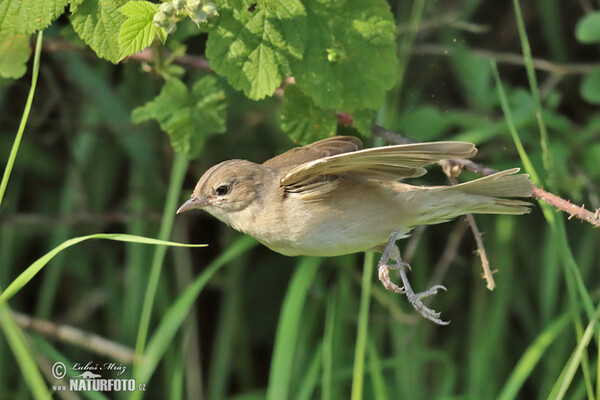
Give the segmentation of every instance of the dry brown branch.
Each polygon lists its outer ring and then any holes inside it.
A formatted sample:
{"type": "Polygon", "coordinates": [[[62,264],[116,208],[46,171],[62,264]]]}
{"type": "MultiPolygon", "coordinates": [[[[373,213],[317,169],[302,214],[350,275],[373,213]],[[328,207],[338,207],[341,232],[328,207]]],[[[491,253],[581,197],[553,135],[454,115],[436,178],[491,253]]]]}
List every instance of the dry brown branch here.
{"type": "MultiPolygon", "coordinates": [[[[561,75],[574,74],[586,74],[600,67],[599,63],[580,63],[562,64],[543,59],[533,58],[533,65],[536,70],[548,72],[561,75]]],[[[524,59],[522,53],[513,53],[492,51],[481,49],[471,49],[470,52],[476,56],[486,59],[493,60],[500,64],[504,64],[524,66],[524,59]]],[[[428,44],[415,45],[411,53],[418,55],[431,55],[448,56],[454,54],[455,48],[449,46],[445,46],[428,44]]]]}
{"type": "MultiPolygon", "coordinates": [[[[495,283],[490,267],[489,260],[488,260],[483,241],[481,231],[480,231],[472,214],[465,214],[466,218],[473,234],[477,247],[477,253],[479,256],[481,261],[483,272],[483,276],[486,281],[486,286],[488,290],[492,291],[495,287],[495,283]]],[[[458,184],[458,182],[454,176],[448,175],[449,181],[454,185],[458,184]]]]}
{"type": "Polygon", "coordinates": [[[28,315],[17,312],[13,312],[13,318],[20,327],[32,330],[54,339],[84,348],[97,354],[125,364],[132,364],[134,360],[134,350],[128,347],[108,340],[97,335],[74,328],[69,326],[57,324],[32,317],[28,315]]]}
{"type": "Polygon", "coordinates": [[[534,190],[534,197],[538,198],[564,212],[565,212],[569,215],[568,219],[577,218],[583,221],[585,221],[597,227],[600,227],[600,209],[596,209],[594,213],[586,209],[585,210],[585,205],[580,206],[573,204],[569,201],[539,188],[535,187],[534,190]]]}

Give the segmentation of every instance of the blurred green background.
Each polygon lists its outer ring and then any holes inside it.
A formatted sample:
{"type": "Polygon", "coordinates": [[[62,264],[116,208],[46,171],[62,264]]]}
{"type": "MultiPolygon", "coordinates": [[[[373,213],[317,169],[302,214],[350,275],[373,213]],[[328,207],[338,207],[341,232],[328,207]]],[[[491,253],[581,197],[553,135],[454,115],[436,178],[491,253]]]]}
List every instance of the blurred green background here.
{"type": "MultiPolygon", "coordinates": [[[[472,234],[462,220],[417,230],[412,238],[399,243],[404,255],[410,257],[413,287],[420,291],[439,279],[448,289],[429,304],[453,323],[443,328],[416,316],[404,297],[383,290],[374,271],[367,286],[361,273],[374,259],[361,254],[329,259],[288,258],[248,242],[207,282],[175,340],[165,341],[166,352],[148,384],[146,398],[251,399],[347,399],[361,388],[364,399],[423,399],[562,398],[600,398],[598,328],[591,328],[592,340],[583,334],[600,295],[600,236],[596,228],[558,213],[550,225],[536,202],[529,216],[476,216],[498,288],[492,292],[486,290],[472,234]],[[365,365],[355,364],[356,347],[366,349],[365,365]],[[366,343],[356,339],[359,329],[367,330],[366,343]]],[[[600,161],[600,69],[598,41],[581,26],[599,5],[590,1],[522,0],[521,5],[539,85],[537,94],[529,88],[513,4],[489,0],[441,1],[390,1],[397,22],[401,78],[376,115],[378,124],[418,141],[465,140],[478,144],[477,162],[498,170],[522,165],[503,115],[489,60],[496,59],[516,129],[547,190],[593,210],[599,209],[600,161]],[[548,136],[548,156],[553,169],[545,169],[536,110],[538,95],[548,136]]],[[[120,232],[157,238],[175,157],[168,138],[153,121],[133,125],[130,112],[155,97],[164,80],[135,59],[115,65],[101,60],[76,45],[44,48],[33,108],[0,213],[0,282],[3,288],[36,259],[71,237],[100,232],[120,232]]],[[[60,253],[8,303],[13,310],[55,323],[72,326],[134,348],[154,250],[153,246],[106,241],[87,241],[60,253]]],[[[208,137],[201,155],[191,161],[177,203],[185,200],[204,171],[222,160],[240,158],[261,162],[294,146],[279,128],[280,97],[251,102],[219,78],[228,96],[227,133],[208,137]]],[[[175,217],[171,240],[186,243],[208,243],[205,249],[167,249],[150,326],[151,333],[189,284],[233,244],[240,244],[241,235],[199,210],[175,217]]],[[[7,160],[30,86],[30,73],[18,81],[3,81],[0,90],[0,160],[7,160]]],[[[59,356],[71,362],[112,361],[78,346],[25,330],[40,370],[46,375],[59,356]]],[[[31,396],[4,336],[0,334],[0,398],[20,399],[31,396]]],[[[61,19],[45,32],[45,43],[63,43],[70,30],[61,19]]],[[[206,39],[204,35],[187,39],[188,54],[202,56],[206,39]]],[[[418,183],[445,184],[441,169],[434,167],[418,183]]],[[[184,81],[191,82],[207,73],[187,66],[184,81]]],[[[362,138],[368,146],[386,144],[380,137],[362,138]]],[[[359,134],[351,128],[339,127],[338,134],[359,134]]],[[[474,179],[474,174],[464,173],[461,179],[474,179]]]]}

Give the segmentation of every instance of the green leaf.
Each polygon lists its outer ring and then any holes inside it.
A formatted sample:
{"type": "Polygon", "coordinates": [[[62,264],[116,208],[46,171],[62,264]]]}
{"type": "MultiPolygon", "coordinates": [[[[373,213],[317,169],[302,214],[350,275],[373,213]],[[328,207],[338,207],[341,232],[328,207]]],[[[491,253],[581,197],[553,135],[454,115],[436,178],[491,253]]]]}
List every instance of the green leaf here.
{"type": "Polygon", "coordinates": [[[131,1],[119,8],[119,12],[128,17],[121,26],[119,34],[120,54],[120,59],[141,51],[151,45],[157,33],[163,42],[166,38],[166,31],[162,28],[158,28],[154,25],[153,20],[154,15],[158,10],[158,5],[147,1],[131,1]]]}
{"type": "Polygon", "coordinates": [[[600,69],[595,69],[595,70],[586,75],[581,84],[580,88],[581,96],[587,101],[593,104],[600,104],[600,69]]]}
{"type": "Polygon", "coordinates": [[[305,94],[310,95],[318,106],[351,112],[362,109],[377,109],[384,100],[385,92],[395,85],[397,65],[395,34],[395,24],[387,2],[383,0],[374,0],[366,2],[361,0],[350,0],[342,2],[324,2],[317,0],[308,0],[304,3],[307,11],[307,24],[311,27],[304,57],[291,65],[298,86],[305,94]]]}
{"type": "Polygon", "coordinates": [[[281,128],[293,141],[302,144],[307,144],[334,135],[337,127],[337,119],[335,111],[329,110],[325,110],[315,105],[311,98],[305,95],[294,85],[286,85],[285,94],[283,105],[281,111],[281,128]]]}
{"type": "Polygon", "coordinates": [[[43,377],[25,338],[24,334],[13,319],[12,312],[8,305],[2,300],[0,300],[0,325],[6,341],[13,353],[19,367],[24,381],[29,388],[33,398],[38,399],[48,399],[52,398],[43,377]]]}
{"type": "Polygon", "coordinates": [[[29,57],[31,51],[29,43],[29,39],[28,35],[11,33],[7,31],[0,31],[0,76],[4,78],[17,79],[24,75],[26,71],[26,63],[29,57]]]}
{"type": "Polygon", "coordinates": [[[71,16],[71,22],[75,30],[82,40],[92,48],[96,53],[100,57],[116,63],[120,60],[120,48],[118,40],[120,27],[128,17],[118,12],[118,8],[124,2],[117,0],[86,0],[78,6],[71,16]]]}
{"type": "Polygon", "coordinates": [[[136,235],[126,234],[101,234],[103,233],[77,237],[67,240],[37,260],[26,269],[14,280],[8,286],[5,291],[0,294],[0,301],[7,301],[23,287],[49,262],[59,253],[67,248],[86,240],[93,239],[103,239],[126,242],[146,244],[185,247],[204,247],[207,245],[201,244],[185,244],[155,239],[136,235]]]}
{"type": "Polygon", "coordinates": [[[41,30],[49,26],[51,22],[63,13],[64,9],[68,3],[68,0],[45,0],[41,1],[23,0],[4,0],[0,2],[0,25],[3,30],[7,30],[15,33],[30,34],[36,31],[41,30]]]}
{"type": "Polygon", "coordinates": [[[271,363],[266,399],[270,400],[287,399],[295,396],[290,396],[292,378],[294,373],[294,350],[297,346],[301,323],[301,316],[308,300],[309,289],[314,282],[316,273],[322,259],[311,257],[301,259],[287,290],[280,315],[271,363]]]}
{"type": "Polygon", "coordinates": [[[173,339],[185,320],[191,308],[199,295],[208,282],[218,270],[256,245],[258,243],[252,238],[247,236],[243,236],[238,239],[225,251],[204,269],[165,312],[151,338],[148,343],[144,357],[139,369],[134,370],[134,378],[140,382],[148,382],[155,371],[157,366],[167,350],[168,346],[172,344],[173,339]]]}
{"type": "Polygon", "coordinates": [[[225,94],[214,76],[205,76],[194,84],[191,91],[179,79],[171,78],[166,82],[158,96],[153,100],[134,110],[132,116],[133,122],[137,123],[151,119],[157,120],[163,130],[168,133],[173,147],[177,152],[183,152],[192,158],[198,156],[201,151],[205,138],[209,135],[215,133],[223,133],[226,129],[226,99],[225,94]]]}
{"type": "Polygon", "coordinates": [[[576,27],[575,31],[575,35],[577,40],[582,43],[595,43],[600,42],[600,12],[593,12],[595,13],[588,14],[581,18],[576,27]]]}
{"type": "Polygon", "coordinates": [[[225,7],[219,9],[220,19],[218,26],[208,37],[206,53],[212,68],[219,74],[224,75],[233,87],[244,92],[249,98],[257,100],[272,94],[290,72],[290,60],[299,59],[302,55],[306,30],[303,5],[297,0],[273,0],[268,2],[263,1],[250,11],[246,8],[233,10],[225,7]]]}

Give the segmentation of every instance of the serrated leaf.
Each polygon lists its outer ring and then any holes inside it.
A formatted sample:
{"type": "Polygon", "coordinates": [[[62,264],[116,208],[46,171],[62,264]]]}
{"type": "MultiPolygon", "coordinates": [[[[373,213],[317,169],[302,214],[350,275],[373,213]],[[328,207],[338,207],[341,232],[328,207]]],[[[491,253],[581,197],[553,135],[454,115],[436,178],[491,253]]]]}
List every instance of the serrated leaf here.
{"type": "Polygon", "coordinates": [[[82,40],[94,50],[99,57],[106,59],[116,64],[120,59],[120,48],[118,40],[120,27],[128,17],[118,12],[118,8],[125,3],[120,0],[86,0],[78,6],[71,16],[71,22],[75,30],[82,40]]]}
{"type": "Polygon", "coordinates": [[[119,12],[128,17],[121,26],[119,34],[120,54],[120,59],[141,51],[151,45],[154,39],[158,34],[162,41],[166,40],[166,33],[164,28],[158,28],[154,25],[153,20],[154,15],[158,10],[158,5],[145,1],[131,1],[119,8],[119,12]]]}
{"type": "Polygon", "coordinates": [[[0,25],[3,30],[7,30],[15,33],[30,34],[48,27],[52,22],[55,19],[63,13],[65,8],[69,1],[67,0],[40,0],[36,1],[14,0],[2,0],[0,3],[0,25]]]}
{"type": "Polygon", "coordinates": [[[600,104],[600,69],[595,69],[595,70],[586,75],[581,84],[580,88],[581,96],[587,101],[593,104],[600,104]]]}
{"type": "Polygon", "coordinates": [[[135,18],[145,18],[149,15],[153,16],[158,10],[158,4],[153,3],[146,1],[129,1],[118,9],[120,13],[128,17],[135,18]]]}
{"type": "Polygon", "coordinates": [[[582,43],[595,43],[600,42],[600,12],[595,12],[586,15],[583,17],[581,19],[578,23],[575,30],[575,35],[577,40],[582,43]]]}
{"type": "Polygon", "coordinates": [[[263,2],[251,11],[244,8],[234,10],[227,8],[219,9],[220,17],[219,24],[209,35],[206,52],[212,67],[217,73],[224,75],[233,87],[244,92],[249,98],[257,100],[272,94],[290,72],[290,61],[303,55],[303,38],[306,33],[303,5],[297,0],[274,0],[267,3],[263,2]]]}
{"type": "Polygon", "coordinates": [[[301,144],[308,144],[331,136],[335,134],[337,126],[337,119],[335,111],[329,110],[325,110],[315,105],[311,98],[305,95],[294,85],[286,85],[285,94],[283,105],[281,111],[281,129],[295,142],[301,144]]]}
{"type": "Polygon", "coordinates": [[[11,33],[7,31],[0,31],[0,76],[4,78],[13,79],[17,79],[24,75],[26,71],[26,64],[30,54],[31,50],[29,43],[29,35],[11,33]]]}
{"type": "Polygon", "coordinates": [[[185,153],[192,158],[198,156],[202,149],[205,138],[211,134],[224,132],[226,128],[226,99],[225,94],[214,76],[206,76],[197,81],[190,92],[183,82],[175,78],[167,80],[160,93],[155,99],[134,110],[132,116],[133,123],[137,123],[151,119],[157,120],[163,130],[167,132],[170,138],[171,144],[176,151],[185,153]]]}
{"type": "Polygon", "coordinates": [[[307,24],[311,27],[304,57],[292,63],[292,69],[297,84],[305,94],[310,95],[318,106],[352,112],[363,109],[377,109],[383,101],[386,91],[395,85],[397,65],[395,35],[395,23],[386,0],[374,0],[366,2],[361,0],[349,0],[341,2],[324,2],[316,0],[308,0],[304,2],[307,14],[307,24]]]}

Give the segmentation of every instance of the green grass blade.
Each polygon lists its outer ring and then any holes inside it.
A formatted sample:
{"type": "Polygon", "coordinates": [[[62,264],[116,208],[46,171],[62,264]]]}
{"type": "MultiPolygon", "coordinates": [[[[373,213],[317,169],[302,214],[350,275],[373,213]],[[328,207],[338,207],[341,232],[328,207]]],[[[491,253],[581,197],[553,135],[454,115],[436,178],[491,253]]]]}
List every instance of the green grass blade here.
{"type": "Polygon", "coordinates": [[[516,130],[512,115],[504,89],[502,85],[497,66],[495,60],[491,60],[490,63],[495,80],[498,94],[503,112],[511,135],[526,171],[529,174],[535,185],[541,186],[542,182],[526,152],[516,130]]]}
{"type": "Polygon", "coordinates": [[[29,115],[31,108],[37,83],[39,72],[41,52],[42,47],[43,31],[39,31],[37,37],[32,74],[32,80],[29,93],[26,102],[22,118],[5,168],[0,186],[0,205],[1,205],[8,183],[21,141],[29,115]]]}
{"type": "Polygon", "coordinates": [[[380,357],[377,353],[376,344],[371,340],[369,340],[368,347],[369,366],[369,370],[373,387],[374,394],[374,398],[378,400],[385,400],[389,399],[383,374],[383,370],[380,357]]]}
{"type": "Polygon", "coordinates": [[[135,235],[123,234],[112,234],[102,233],[72,238],[64,242],[34,262],[14,280],[0,296],[0,300],[6,301],[16,294],[22,288],[55,256],[62,251],[78,243],[91,239],[102,239],[134,243],[181,247],[204,247],[207,245],[201,244],[185,244],[150,238],[135,235]]]}
{"type": "Polygon", "coordinates": [[[306,257],[299,264],[289,285],[281,311],[270,369],[269,382],[266,399],[271,400],[287,399],[289,396],[293,365],[293,356],[298,337],[300,320],[308,291],[313,280],[320,262],[320,258],[306,257]]]}
{"type": "MultiPolygon", "coordinates": [[[[563,220],[556,217],[554,211],[550,205],[540,200],[538,202],[542,209],[544,215],[558,241],[559,247],[559,253],[563,266],[569,297],[569,304],[571,308],[578,340],[582,340],[582,323],[577,312],[582,306],[591,320],[594,314],[594,308],[590,294],[586,288],[569,245],[563,220]]],[[[522,145],[511,116],[510,108],[502,86],[496,64],[492,60],[491,64],[501,104],[509,129],[526,170],[537,184],[542,184],[522,145]]],[[[582,362],[582,366],[588,394],[588,397],[593,398],[593,392],[587,356],[584,353],[584,358],[582,362]]]]}
{"type": "Polygon", "coordinates": [[[534,100],[536,118],[540,134],[540,142],[542,153],[544,167],[550,178],[550,183],[553,184],[554,168],[548,146],[548,136],[546,126],[543,119],[542,112],[542,108],[532,56],[524,21],[520,9],[519,0],[513,0],[518,29],[529,83],[532,96],[534,100]]]}
{"type": "Polygon", "coordinates": [[[216,326],[215,337],[215,342],[212,349],[211,358],[211,362],[208,368],[207,389],[207,398],[214,400],[225,400],[230,377],[233,367],[232,363],[233,359],[232,354],[234,350],[234,337],[236,333],[241,312],[240,308],[243,282],[242,282],[244,267],[247,261],[242,258],[235,260],[235,264],[228,270],[227,279],[228,282],[227,289],[222,292],[222,305],[216,326]]]}
{"type": "Polygon", "coordinates": [[[337,299],[338,295],[337,290],[331,290],[327,304],[325,327],[323,341],[322,374],[321,384],[322,388],[321,397],[322,400],[332,400],[332,386],[334,347],[334,323],[335,323],[337,299]]]}
{"type": "Polygon", "coordinates": [[[319,373],[321,369],[323,354],[323,345],[321,344],[315,349],[313,357],[306,372],[304,373],[304,377],[300,385],[295,400],[310,400],[314,398],[314,393],[319,381],[319,373]]]}
{"type": "MultiPolygon", "coordinates": [[[[66,357],[66,356],[57,350],[47,339],[40,335],[31,335],[30,337],[31,341],[41,356],[45,356],[47,360],[51,361],[52,363],[61,362],[66,365],[74,366],[74,362],[66,357]]],[[[85,394],[85,398],[91,400],[108,400],[108,397],[102,392],[87,391],[85,394]]],[[[81,374],[81,372],[67,367],[66,376],[62,379],[65,381],[72,378],[75,379],[76,376],[81,374]]],[[[127,378],[126,376],[122,376],[122,378],[127,378]]]]}
{"type": "Polygon", "coordinates": [[[363,398],[364,375],[365,365],[365,356],[367,340],[367,333],[369,312],[373,271],[374,267],[373,253],[367,252],[365,256],[363,269],[361,299],[358,321],[357,338],[355,348],[354,366],[353,375],[351,400],[359,400],[363,398]]]}
{"type": "MultiPolygon", "coordinates": [[[[135,370],[134,375],[137,381],[141,383],[148,383],[156,368],[172,341],[175,335],[185,320],[188,313],[200,293],[212,276],[223,266],[235,258],[246,252],[257,244],[255,240],[246,236],[244,236],[239,239],[207,267],[178,298],[163,316],[156,330],[148,342],[146,351],[139,363],[139,369],[135,370]]],[[[138,392],[133,398],[139,398],[142,394],[138,392]]]]}
{"type": "MultiPolygon", "coordinates": [[[[573,275],[578,291],[582,298],[589,318],[593,316],[593,303],[589,294],[586,289],[567,241],[564,223],[556,217],[553,208],[548,204],[540,200],[539,203],[545,218],[556,235],[560,246],[560,255],[568,269],[573,275]]],[[[521,142],[520,138],[516,130],[506,95],[502,86],[495,61],[491,61],[491,65],[494,77],[496,81],[497,90],[508,127],[525,169],[536,185],[541,185],[542,183],[521,142]]]]}
{"type": "Polygon", "coordinates": [[[0,298],[0,326],[2,329],[22,373],[23,378],[31,393],[35,399],[50,399],[51,395],[47,389],[46,384],[32,356],[24,339],[22,332],[13,319],[11,314],[11,310],[4,300],[0,298]]]}
{"type": "Polygon", "coordinates": [[[559,400],[563,398],[572,381],[575,373],[584,359],[585,353],[594,332],[595,326],[600,316],[600,305],[596,310],[595,314],[588,324],[576,348],[569,359],[568,363],[565,365],[548,398],[552,400],[559,400]]]}
{"type": "Polygon", "coordinates": [[[556,320],[547,327],[524,352],[513,369],[502,390],[496,400],[507,400],[516,399],[519,391],[525,382],[530,376],[533,370],[547,350],[554,341],[569,325],[570,320],[569,315],[564,315],[556,320]]]}
{"type": "MultiPolygon", "coordinates": [[[[153,256],[150,274],[142,308],[135,349],[136,357],[136,362],[133,369],[138,369],[137,363],[141,358],[141,356],[144,351],[157,289],[160,281],[160,276],[164,259],[166,252],[166,247],[161,246],[155,249],[153,256]]],[[[170,181],[159,232],[159,239],[166,240],[170,238],[175,215],[180,195],[181,189],[189,161],[186,155],[182,153],[177,153],[172,167],[170,181]]]]}

